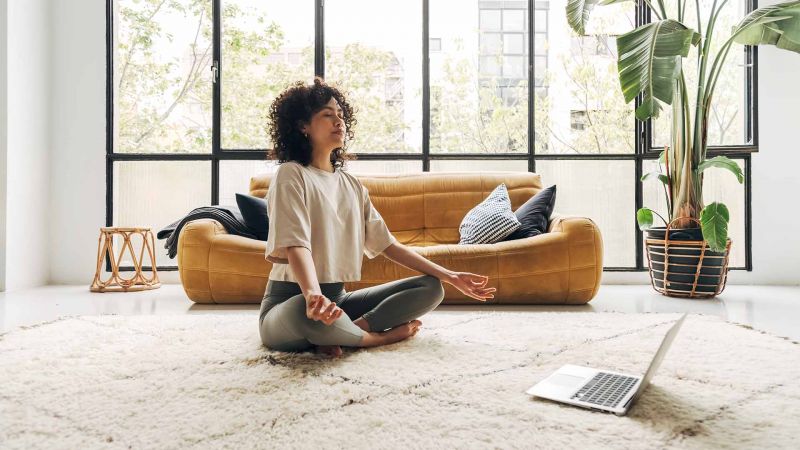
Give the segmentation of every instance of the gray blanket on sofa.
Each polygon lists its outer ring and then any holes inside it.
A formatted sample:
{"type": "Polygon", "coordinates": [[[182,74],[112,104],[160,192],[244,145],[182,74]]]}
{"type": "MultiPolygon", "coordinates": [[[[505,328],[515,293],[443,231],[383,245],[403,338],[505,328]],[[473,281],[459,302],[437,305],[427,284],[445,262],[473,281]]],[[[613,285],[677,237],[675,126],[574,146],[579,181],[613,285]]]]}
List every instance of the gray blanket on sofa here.
{"type": "Polygon", "coordinates": [[[177,244],[181,229],[187,223],[193,220],[208,218],[216,220],[224,227],[229,234],[238,235],[254,239],[257,238],[245,224],[243,217],[238,207],[234,206],[205,206],[194,209],[181,219],[165,227],[159,231],[156,236],[159,239],[167,239],[164,246],[170,259],[174,258],[177,253],[177,244]]]}

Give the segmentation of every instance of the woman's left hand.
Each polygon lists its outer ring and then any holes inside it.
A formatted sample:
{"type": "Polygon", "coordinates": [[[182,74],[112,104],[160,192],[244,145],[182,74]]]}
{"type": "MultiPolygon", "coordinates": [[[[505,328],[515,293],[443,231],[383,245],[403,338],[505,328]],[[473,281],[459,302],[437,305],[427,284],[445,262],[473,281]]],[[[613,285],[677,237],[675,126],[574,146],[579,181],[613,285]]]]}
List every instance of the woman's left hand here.
{"type": "Polygon", "coordinates": [[[496,288],[485,287],[489,277],[466,272],[454,272],[451,278],[443,280],[448,282],[458,289],[466,295],[485,302],[486,300],[494,297],[493,293],[496,291],[496,288]]]}

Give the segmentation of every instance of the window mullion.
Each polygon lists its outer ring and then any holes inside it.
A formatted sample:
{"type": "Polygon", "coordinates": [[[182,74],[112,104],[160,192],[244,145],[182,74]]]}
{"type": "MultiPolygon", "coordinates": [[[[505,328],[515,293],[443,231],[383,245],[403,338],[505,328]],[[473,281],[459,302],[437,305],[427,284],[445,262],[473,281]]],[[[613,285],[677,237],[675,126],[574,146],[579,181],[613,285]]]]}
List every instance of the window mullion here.
{"type": "Polygon", "coordinates": [[[535,99],[534,95],[535,91],[535,82],[534,65],[535,59],[534,54],[535,32],[534,26],[535,24],[535,6],[533,0],[528,0],[528,46],[527,50],[528,58],[528,149],[528,167],[529,171],[535,173],[536,169],[535,152],[535,99]]]}
{"type": "Polygon", "coordinates": [[[221,64],[221,8],[220,4],[222,0],[212,0],[213,17],[212,18],[212,40],[213,66],[209,69],[214,71],[212,78],[212,134],[211,187],[211,205],[218,205],[219,201],[219,159],[221,155],[221,112],[220,108],[222,75],[220,70],[221,64]]]}
{"type": "Polygon", "coordinates": [[[422,172],[430,172],[430,126],[431,122],[430,113],[430,65],[429,50],[430,33],[429,26],[430,22],[429,13],[429,0],[422,0],[422,12],[423,16],[422,25],[422,122],[422,172]]]}
{"type": "MultiPolygon", "coordinates": [[[[634,213],[644,206],[643,193],[643,183],[641,180],[643,173],[643,156],[650,150],[650,138],[652,126],[651,118],[644,122],[637,119],[633,116],[635,137],[634,141],[635,165],[634,173],[635,205],[634,213]]],[[[639,229],[635,214],[630,220],[634,220],[634,233],[636,258],[636,270],[646,270],[643,254],[644,250],[644,237],[643,232],[639,229]]],[[[650,10],[644,2],[638,2],[636,7],[637,9],[635,16],[635,28],[650,21],[650,10]]],[[[635,98],[634,106],[634,110],[641,104],[642,98],[641,94],[635,98]]]]}
{"type": "Polygon", "coordinates": [[[325,75],[325,63],[324,59],[325,55],[324,38],[324,0],[315,0],[315,51],[314,66],[315,76],[318,76],[324,79],[325,75]]]}

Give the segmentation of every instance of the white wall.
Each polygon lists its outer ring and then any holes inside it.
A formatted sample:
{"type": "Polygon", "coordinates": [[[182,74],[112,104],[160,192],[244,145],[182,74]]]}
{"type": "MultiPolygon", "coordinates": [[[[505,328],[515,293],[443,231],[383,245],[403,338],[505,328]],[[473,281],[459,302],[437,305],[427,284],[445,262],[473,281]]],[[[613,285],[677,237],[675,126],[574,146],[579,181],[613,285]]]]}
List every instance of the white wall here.
{"type": "Polygon", "coordinates": [[[53,20],[53,66],[58,70],[51,79],[52,99],[52,140],[54,144],[50,164],[52,173],[50,210],[58,220],[50,223],[51,269],[51,284],[69,283],[90,285],[96,268],[99,228],[105,226],[105,132],[106,120],[105,107],[106,71],[105,0],[72,0],[53,2],[52,15],[59,20],[53,20]]]}
{"type": "MultiPolygon", "coordinates": [[[[800,113],[797,108],[800,103],[800,54],[787,52],[771,46],[759,47],[759,128],[760,152],[752,157],[752,171],[753,187],[752,191],[753,241],[753,272],[737,274],[733,280],[753,283],[800,284],[800,236],[796,233],[800,217],[797,198],[800,189],[800,150],[797,145],[800,140],[800,113]]],[[[766,4],[775,4],[773,0],[766,4]]]]}
{"type": "MultiPolygon", "coordinates": [[[[50,206],[54,219],[50,225],[51,282],[89,285],[94,274],[98,233],[105,220],[105,10],[103,0],[72,0],[53,3],[53,49],[52,67],[57,68],[51,79],[52,98],[51,135],[53,144],[51,161],[50,206]]],[[[754,271],[750,273],[735,271],[730,273],[730,283],[800,284],[797,273],[800,268],[800,241],[791,225],[800,220],[800,214],[791,202],[800,188],[800,177],[795,176],[800,158],[796,145],[800,138],[794,106],[800,104],[800,90],[795,82],[800,76],[800,55],[765,47],[760,50],[759,99],[761,151],[753,157],[753,237],[754,271]]],[[[605,273],[604,283],[622,282],[649,283],[647,273],[605,273]]],[[[178,281],[175,273],[162,274],[162,281],[178,281]]],[[[36,166],[25,166],[25,179],[36,166]]],[[[29,180],[26,187],[42,186],[29,180]]],[[[159,250],[164,241],[157,241],[159,250]]],[[[38,129],[32,125],[27,130],[38,129]]]]}
{"type": "Polygon", "coordinates": [[[5,57],[1,67],[4,73],[5,127],[4,151],[5,161],[4,191],[5,195],[4,224],[0,229],[5,231],[5,238],[3,266],[5,291],[46,284],[50,278],[49,228],[50,172],[48,161],[50,142],[50,16],[50,0],[14,0],[3,4],[4,11],[5,57]]]}

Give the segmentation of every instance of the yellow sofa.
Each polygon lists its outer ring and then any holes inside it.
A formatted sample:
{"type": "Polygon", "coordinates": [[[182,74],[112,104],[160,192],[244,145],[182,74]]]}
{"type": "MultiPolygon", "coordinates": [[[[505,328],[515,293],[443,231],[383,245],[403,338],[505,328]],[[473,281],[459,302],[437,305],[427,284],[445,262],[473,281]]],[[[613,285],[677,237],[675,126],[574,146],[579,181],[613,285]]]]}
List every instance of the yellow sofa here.
{"type": "MultiPolygon", "coordinates": [[[[459,245],[459,226],[466,213],[484,199],[500,183],[506,184],[514,210],[543,188],[539,174],[518,172],[446,173],[424,173],[393,175],[354,173],[368,189],[372,201],[397,239],[421,255],[451,270],[466,271],[489,276],[489,286],[498,288],[494,298],[486,303],[519,304],[585,304],[595,296],[601,281],[603,262],[603,243],[598,227],[589,218],[552,215],[548,233],[533,237],[491,244],[459,245]]],[[[198,303],[261,303],[272,264],[264,256],[267,242],[228,234],[219,222],[211,219],[199,219],[186,224],[179,235],[177,257],[181,282],[188,297],[198,303]]],[[[361,281],[345,283],[345,290],[351,291],[419,274],[380,255],[371,260],[364,256],[361,281]]],[[[265,197],[273,174],[265,173],[251,178],[249,195],[265,197]]],[[[480,304],[445,282],[445,304],[480,304]]]]}

